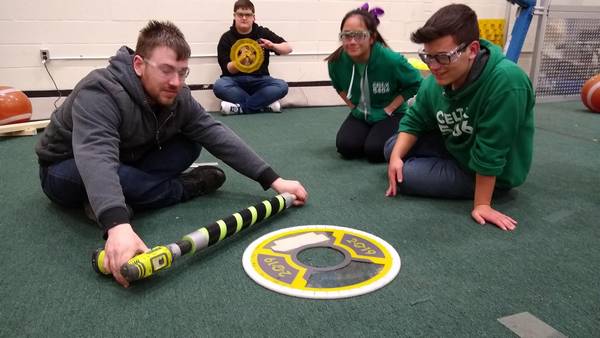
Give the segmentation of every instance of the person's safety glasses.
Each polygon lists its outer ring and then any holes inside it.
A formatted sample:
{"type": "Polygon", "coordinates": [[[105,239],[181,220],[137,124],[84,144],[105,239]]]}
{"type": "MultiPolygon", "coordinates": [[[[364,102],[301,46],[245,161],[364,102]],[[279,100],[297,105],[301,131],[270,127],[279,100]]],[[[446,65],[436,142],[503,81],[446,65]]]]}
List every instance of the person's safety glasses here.
{"type": "Polygon", "coordinates": [[[253,17],[254,15],[254,13],[242,12],[234,12],[234,15],[239,18],[242,19],[247,18],[245,19],[249,19],[253,17]]]}
{"type": "Polygon", "coordinates": [[[188,67],[177,70],[176,68],[169,65],[164,64],[158,65],[154,62],[150,60],[144,59],[144,62],[148,64],[153,67],[157,68],[159,70],[163,77],[170,79],[171,78],[176,74],[183,80],[184,80],[188,77],[190,70],[188,67]]]}
{"type": "Polygon", "coordinates": [[[343,31],[339,33],[339,37],[340,41],[346,42],[350,42],[353,38],[356,42],[361,42],[369,38],[370,36],[370,32],[368,31],[343,31]]]}
{"type": "Polygon", "coordinates": [[[447,52],[432,54],[425,53],[424,50],[419,51],[418,54],[421,60],[428,65],[432,64],[434,61],[441,65],[448,65],[456,61],[458,58],[466,48],[469,45],[465,43],[462,43],[452,50],[447,52]]]}

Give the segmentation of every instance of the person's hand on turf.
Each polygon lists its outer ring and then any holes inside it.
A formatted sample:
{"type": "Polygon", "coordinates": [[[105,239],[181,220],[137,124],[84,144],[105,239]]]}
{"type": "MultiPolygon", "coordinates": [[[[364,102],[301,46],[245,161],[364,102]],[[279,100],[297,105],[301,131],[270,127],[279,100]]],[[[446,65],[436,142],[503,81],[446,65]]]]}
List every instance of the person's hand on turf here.
{"type": "Polygon", "coordinates": [[[484,204],[475,206],[471,213],[474,220],[478,223],[482,225],[486,223],[486,222],[491,223],[505,231],[511,231],[515,229],[518,222],[506,215],[494,209],[489,205],[482,205],[484,204]]]}
{"type": "Polygon", "coordinates": [[[104,251],[105,249],[104,269],[110,272],[118,283],[125,287],[129,287],[129,283],[121,274],[120,269],[122,265],[137,254],[148,251],[149,249],[137,234],[133,230],[130,224],[125,223],[116,226],[108,230],[108,238],[105,244],[104,251]]]}
{"type": "Polygon", "coordinates": [[[386,192],[386,196],[391,197],[397,195],[397,184],[402,182],[403,178],[403,160],[399,157],[391,156],[388,166],[388,181],[389,185],[386,192]]]}
{"type": "Polygon", "coordinates": [[[307,192],[300,182],[293,180],[286,180],[280,177],[273,182],[271,186],[276,192],[280,194],[285,192],[293,194],[296,198],[293,203],[296,206],[304,205],[309,197],[307,192]]]}

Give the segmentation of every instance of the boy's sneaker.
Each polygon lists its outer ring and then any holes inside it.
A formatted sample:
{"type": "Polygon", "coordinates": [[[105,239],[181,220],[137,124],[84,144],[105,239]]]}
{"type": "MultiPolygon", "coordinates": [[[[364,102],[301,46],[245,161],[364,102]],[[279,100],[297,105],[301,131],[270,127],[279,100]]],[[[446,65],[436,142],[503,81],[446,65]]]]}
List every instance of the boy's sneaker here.
{"type": "Polygon", "coordinates": [[[179,177],[182,182],[184,191],[183,196],[183,200],[186,201],[198,196],[209,194],[217,190],[225,181],[225,174],[220,168],[212,166],[199,166],[186,173],[181,174],[179,177]]]}
{"type": "Polygon", "coordinates": [[[277,113],[280,113],[281,111],[281,105],[279,101],[275,101],[265,108],[265,111],[277,113]]]}
{"type": "Polygon", "coordinates": [[[221,111],[222,115],[231,115],[242,114],[243,112],[240,105],[238,104],[233,103],[225,101],[221,101],[221,111]]]}

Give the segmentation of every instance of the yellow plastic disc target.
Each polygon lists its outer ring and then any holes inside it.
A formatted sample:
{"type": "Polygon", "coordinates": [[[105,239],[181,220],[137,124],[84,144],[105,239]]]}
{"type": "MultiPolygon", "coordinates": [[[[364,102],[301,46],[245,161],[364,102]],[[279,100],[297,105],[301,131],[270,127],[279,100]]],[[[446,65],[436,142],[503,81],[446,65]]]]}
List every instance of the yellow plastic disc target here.
{"type": "Polygon", "coordinates": [[[236,41],[234,45],[231,47],[230,58],[234,63],[237,69],[244,73],[251,73],[259,69],[263,63],[264,59],[264,52],[257,41],[248,38],[244,38],[236,41]]]}
{"type": "Polygon", "coordinates": [[[274,291],[292,296],[306,298],[329,299],[351,297],[374,291],[384,286],[393,280],[400,270],[400,258],[395,249],[383,240],[375,236],[359,230],[329,225],[310,225],[284,229],[267,234],[254,241],[245,251],[243,257],[243,266],[247,274],[259,284],[274,291]],[[327,263],[315,264],[320,259],[309,259],[311,250],[328,251],[338,257],[332,261],[333,256],[327,257],[327,263]]]}

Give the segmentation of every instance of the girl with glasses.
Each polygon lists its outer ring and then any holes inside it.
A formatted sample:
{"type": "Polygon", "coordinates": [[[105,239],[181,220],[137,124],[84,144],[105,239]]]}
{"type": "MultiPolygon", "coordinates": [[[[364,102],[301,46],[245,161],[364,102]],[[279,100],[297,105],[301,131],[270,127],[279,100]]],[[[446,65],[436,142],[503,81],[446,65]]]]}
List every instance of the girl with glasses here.
{"type": "Polygon", "coordinates": [[[378,16],[383,15],[383,10],[379,8],[369,10],[367,3],[360,8],[347,12],[341,23],[339,38],[342,45],[326,59],[332,84],[342,99],[350,109],[350,113],[338,131],[336,141],[337,150],[343,157],[348,159],[365,157],[372,162],[384,162],[383,148],[385,141],[396,132],[401,117],[407,108],[406,101],[415,95],[420,85],[422,78],[419,72],[409,64],[405,57],[389,48],[387,44],[377,29],[379,22],[378,16]]]}

